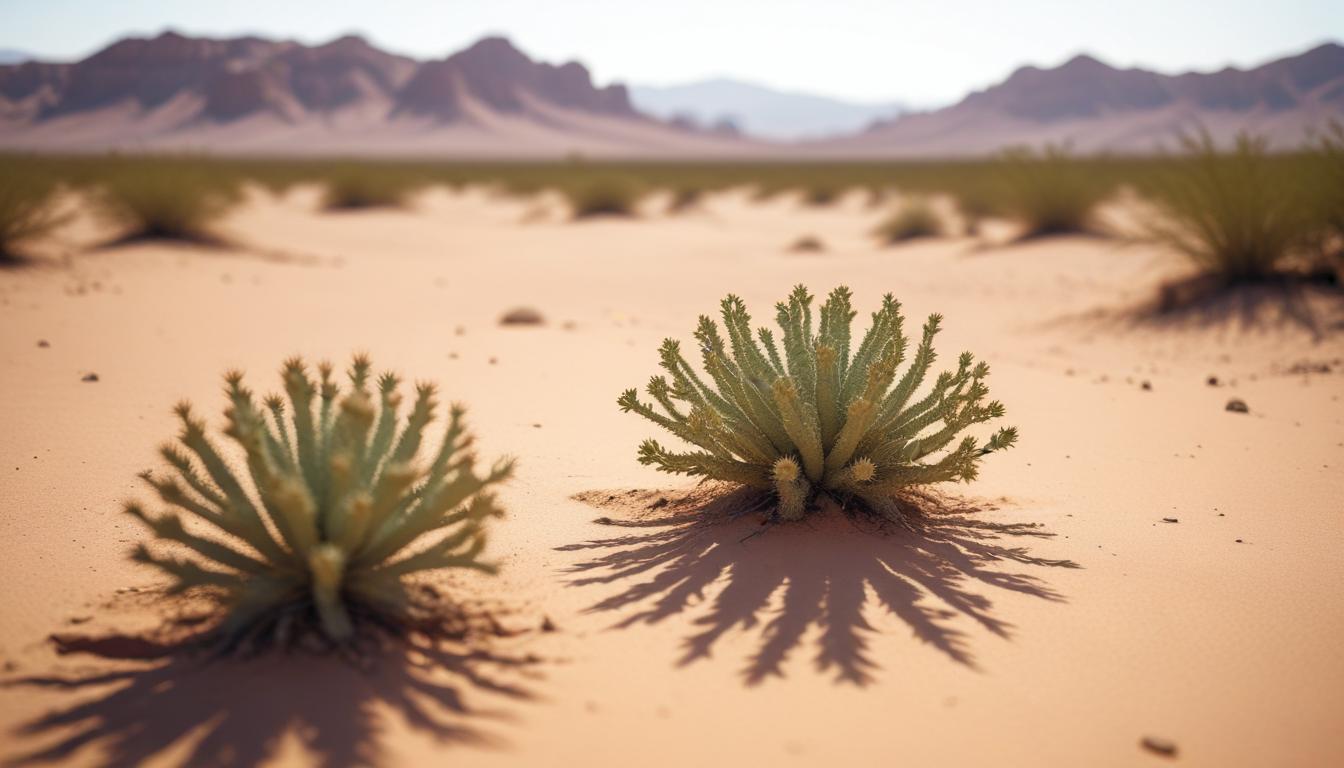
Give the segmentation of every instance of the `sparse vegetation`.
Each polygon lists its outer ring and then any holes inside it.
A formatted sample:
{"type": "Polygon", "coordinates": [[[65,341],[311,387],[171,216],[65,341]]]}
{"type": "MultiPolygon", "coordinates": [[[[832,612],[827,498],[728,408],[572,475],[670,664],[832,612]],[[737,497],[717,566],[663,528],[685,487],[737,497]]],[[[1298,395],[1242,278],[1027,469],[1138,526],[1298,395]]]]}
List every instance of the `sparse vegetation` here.
{"type": "Polygon", "coordinates": [[[1344,121],[1332,120],[1324,131],[1315,137],[1309,159],[1315,174],[1311,190],[1313,205],[1321,227],[1319,246],[1323,256],[1335,258],[1337,268],[1340,262],[1344,262],[1344,121]]]}
{"type": "Polygon", "coordinates": [[[898,303],[888,294],[857,350],[851,350],[851,292],[845,287],[835,289],[821,307],[819,324],[814,326],[811,294],[801,285],[775,309],[782,334],[783,355],[769,329],[752,330],[744,302],[732,295],[721,303],[727,342],[712,319],[702,316],[695,335],[708,383],[683,358],[678,341],[667,338],[660,351],[666,376],[653,376],[646,389],[654,404],[643,403],[633,388],[617,400],[622,410],[646,417],[696,449],[675,453],[650,438],[639,447],[639,461],[664,471],[746,485],[773,495],[779,520],[797,520],[824,500],[856,504],[892,520],[902,520],[900,492],[913,486],[974,479],[980,460],[988,453],[1011,446],[1017,437],[1015,428],[1000,429],[982,446],[970,435],[948,448],[967,427],[1003,416],[1004,408],[997,400],[986,403],[988,366],[963,353],[956,369],[940,374],[927,392],[920,391],[936,355],[932,345],[942,317],[933,314],[925,324],[920,342],[904,374],[896,378],[908,347],[898,303]]]}
{"type": "Polygon", "coordinates": [[[633,216],[636,212],[636,207],[643,194],[641,186],[634,178],[624,175],[608,174],[577,181],[560,188],[570,204],[572,218],[579,219],[600,216],[633,216]]]}
{"type": "Polygon", "coordinates": [[[240,200],[239,176],[206,162],[187,160],[165,160],[141,161],[127,159],[114,161],[94,182],[97,199],[105,216],[122,228],[126,239],[161,238],[205,242],[218,240],[209,226],[240,200]]]}
{"type": "Polygon", "coordinates": [[[796,253],[820,253],[826,250],[825,244],[819,238],[814,235],[802,235],[789,246],[789,251],[796,253]]]}
{"type": "Polygon", "coordinates": [[[494,567],[482,559],[486,520],[502,514],[490,490],[511,475],[513,463],[504,460],[478,475],[460,407],[452,407],[441,447],[427,466],[415,460],[437,407],[433,385],[421,384],[406,420],[398,416],[401,399],[398,377],[384,373],[372,387],[370,361],[356,356],[349,370],[350,388],[344,395],[325,364],[315,380],[298,358],[285,363],[282,374],[286,397],[270,396],[259,405],[237,372],[227,374],[227,434],[241,449],[248,472],[239,474],[207,434],[205,423],[184,402],[175,409],[183,425],[178,444],[166,444],[160,452],[172,469],[165,477],[146,472],[141,476],[169,509],[155,516],[135,502],[125,509],[153,532],[160,546],[137,545],[133,558],[169,575],[173,592],[204,591],[216,597],[228,610],[215,631],[223,646],[284,639],[311,627],[337,645],[351,642],[361,621],[394,628],[416,621],[423,608],[404,580],[413,573],[451,568],[491,571],[494,567]]]}
{"type": "Polygon", "coordinates": [[[1091,170],[1061,146],[1047,146],[1041,151],[1025,148],[1017,148],[1003,152],[999,160],[1004,203],[1008,212],[1024,225],[1023,238],[1090,232],[1096,227],[1093,219],[1095,208],[1112,193],[1112,185],[1107,179],[1091,170]]]}
{"type": "Polygon", "coordinates": [[[328,210],[353,210],[384,207],[398,208],[405,206],[410,195],[425,185],[426,180],[410,169],[400,167],[381,169],[352,164],[335,167],[323,175],[324,190],[323,207],[328,210]]]}
{"type": "Polygon", "coordinates": [[[54,209],[55,180],[48,174],[28,164],[0,158],[0,265],[21,262],[20,252],[25,243],[47,234],[61,224],[63,218],[54,209]]]}
{"type": "Polygon", "coordinates": [[[1266,280],[1279,271],[1287,257],[1307,243],[1314,223],[1301,181],[1271,164],[1264,140],[1245,135],[1237,137],[1232,153],[1220,153],[1208,133],[1182,139],[1184,153],[1155,178],[1149,191],[1160,212],[1146,227],[1150,236],[1189,258],[1203,272],[1226,284],[1266,280]]]}
{"type": "Polygon", "coordinates": [[[918,238],[942,236],[944,230],[942,221],[927,199],[918,197],[906,201],[886,220],[878,228],[876,233],[886,244],[894,244],[918,238]]]}

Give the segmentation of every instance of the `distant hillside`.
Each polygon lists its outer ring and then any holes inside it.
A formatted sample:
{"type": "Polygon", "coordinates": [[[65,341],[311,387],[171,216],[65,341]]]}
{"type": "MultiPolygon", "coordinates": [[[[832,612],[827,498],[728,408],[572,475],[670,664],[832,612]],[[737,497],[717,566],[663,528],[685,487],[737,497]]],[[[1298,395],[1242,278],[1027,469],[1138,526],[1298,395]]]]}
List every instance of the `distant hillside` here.
{"type": "Polygon", "coordinates": [[[1344,118],[1344,47],[1330,43],[1246,70],[1231,67],[1215,72],[1166,75],[1142,69],[1118,69],[1088,56],[1078,56],[1056,68],[1021,67],[999,85],[971,94],[954,106],[923,114],[904,116],[879,124],[864,133],[819,145],[821,151],[861,155],[957,155],[983,153],[1014,144],[1070,143],[1077,151],[1147,152],[1175,146],[1178,135],[1202,127],[1224,142],[1242,129],[1266,136],[1279,148],[1300,145],[1310,127],[1321,125],[1332,118],[1344,118]]]}
{"type": "Polygon", "coordinates": [[[71,150],[188,148],[228,152],[424,154],[475,156],[562,156],[573,152],[609,155],[712,154],[732,149],[738,141],[658,121],[636,112],[623,85],[596,87],[581,63],[554,65],[533,61],[502,38],[488,38],[442,60],[422,62],[381,51],[359,37],[345,37],[317,46],[251,37],[224,39],[195,38],[168,32],[153,38],[125,38],[77,63],[53,64],[31,61],[0,67],[0,147],[71,150]]]}
{"type": "Polygon", "coordinates": [[[705,126],[731,124],[750,136],[785,141],[825,138],[861,131],[876,121],[892,118],[905,110],[900,104],[869,104],[852,102],[801,92],[783,91],[732,79],[714,79],[672,86],[630,86],[630,96],[635,106],[644,112],[667,119],[688,117],[705,126]]]}

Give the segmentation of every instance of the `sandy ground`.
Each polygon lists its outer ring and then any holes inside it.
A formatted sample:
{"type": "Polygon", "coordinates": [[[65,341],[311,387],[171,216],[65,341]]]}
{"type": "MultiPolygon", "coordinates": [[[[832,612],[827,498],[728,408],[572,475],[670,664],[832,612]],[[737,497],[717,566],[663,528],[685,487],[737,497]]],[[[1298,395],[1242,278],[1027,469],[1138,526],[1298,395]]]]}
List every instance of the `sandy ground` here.
{"type": "Polygon", "coordinates": [[[13,762],[68,764],[287,763],[418,765],[1157,765],[1170,760],[1140,746],[1145,736],[1175,743],[1182,765],[1320,766],[1344,764],[1343,633],[1344,343],[1330,306],[1315,305],[1315,332],[1271,302],[1252,318],[1232,305],[1155,324],[1126,314],[1182,266],[1157,250],[1101,239],[1069,238],[990,248],[960,237],[880,249],[867,234],[882,214],[854,196],[826,210],[726,193],[686,216],[567,223],[543,204],[431,191],[410,211],[318,214],[311,189],[275,201],[258,197],[220,226],[242,245],[219,251],[155,243],[88,251],[106,233],[85,219],[50,244],[36,268],[0,272],[0,538],[6,545],[0,572],[0,753],[13,762]],[[58,655],[48,635],[155,626],[165,614],[145,593],[157,582],[124,558],[139,531],[117,510],[174,426],[169,406],[186,396],[219,420],[221,372],[236,365],[269,390],[281,359],[295,353],[342,362],[356,350],[469,404],[484,456],[514,453],[521,465],[490,547],[505,568],[498,580],[455,579],[459,594],[505,601],[516,637],[383,659],[367,670],[303,654],[241,662],[128,661],[93,652],[58,655]],[[991,387],[1023,434],[1019,448],[993,458],[925,534],[879,535],[846,519],[821,519],[747,539],[754,521],[621,529],[593,521],[719,509],[689,484],[637,465],[634,448],[654,427],[616,409],[615,396],[654,374],[662,337],[689,339],[696,317],[736,291],[761,318],[799,281],[819,292],[848,283],[864,318],[887,290],[901,297],[911,324],[933,310],[946,314],[943,360],[966,348],[992,363],[991,387]],[[544,327],[500,328],[496,318],[516,305],[536,306],[550,321],[544,327]],[[804,233],[821,238],[825,253],[789,254],[786,247],[804,233]],[[1249,415],[1224,410],[1229,397],[1245,399],[1249,415]]]}

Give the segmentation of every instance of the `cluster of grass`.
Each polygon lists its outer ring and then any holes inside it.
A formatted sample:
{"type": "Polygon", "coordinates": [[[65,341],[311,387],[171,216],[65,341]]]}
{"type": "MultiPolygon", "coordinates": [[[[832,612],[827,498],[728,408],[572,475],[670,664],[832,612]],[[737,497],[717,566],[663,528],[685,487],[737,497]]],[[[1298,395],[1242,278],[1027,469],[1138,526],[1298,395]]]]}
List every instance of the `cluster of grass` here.
{"type": "Polygon", "coordinates": [[[389,168],[379,173],[370,173],[359,164],[341,164],[328,169],[321,174],[321,182],[324,188],[323,207],[328,210],[353,210],[384,207],[404,207],[412,194],[429,183],[429,179],[417,169],[409,165],[389,168]]]}
{"type": "Polygon", "coordinates": [[[1312,195],[1314,212],[1320,228],[1319,251],[1324,258],[1334,260],[1336,269],[1344,270],[1344,122],[1335,119],[1329,123],[1325,130],[1316,136],[1311,148],[1312,195]]]}
{"type": "Polygon", "coordinates": [[[90,182],[94,198],[103,216],[119,228],[125,239],[158,238],[214,243],[219,238],[211,229],[211,225],[241,199],[241,178],[230,169],[207,162],[188,159],[157,159],[148,163],[134,158],[111,160],[102,173],[90,182]]]}
{"type": "Polygon", "coordinates": [[[941,236],[944,232],[943,222],[928,200],[923,197],[915,197],[906,201],[876,229],[876,234],[887,244],[894,244],[920,238],[941,236]]]}
{"type": "Polygon", "coordinates": [[[1229,285],[1267,280],[1282,271],[1285,260],[1307,246],[1314,228],[1311,196],[1301,173],[1288,173],[1271,161],[1264,140],[1244,135],[1238,137],[1231,152],[1220,152],[1211,137],[1207,133],[1183,138],[1183,151],[1163,173],[1154,178],[1147,192],[1158,208],[1158,214],[1148,222],[1148,235],[1187,257],[1203,273],[1229,285]]]}
{"type": "Polygon", "coordinates": [[[24,159],[0,157],[0,264],[14,264],[22,262],[22,249],[34,240],[47,234],[59,226],[63,218],[55,209],[56,178],[39,162],[24,159]]]}
{"type": "Polygon", "coordinates": [[[561,186],[560,191],[568,201],[573,219],[581,219],[602,216],[632,216],[636,214],[638,205],[644,194],[644,189],[636,178],[626,175],[613,173],[590,177],[561,186]]]}
{"type": "Polygon", "coordinates": [[[1113,192],[1114,187],[1106,177],[1092,172],[1087,163],[1078,162],[1065,147],[1049,146],[1039,151],[1028,148],[1014,148],[1001,154],[999,166],[1003,201],[1006,211],[1023,224],[1023,238],[1090,232],[1094,227],[1093,216],[1098,205],[1113,192]]]}

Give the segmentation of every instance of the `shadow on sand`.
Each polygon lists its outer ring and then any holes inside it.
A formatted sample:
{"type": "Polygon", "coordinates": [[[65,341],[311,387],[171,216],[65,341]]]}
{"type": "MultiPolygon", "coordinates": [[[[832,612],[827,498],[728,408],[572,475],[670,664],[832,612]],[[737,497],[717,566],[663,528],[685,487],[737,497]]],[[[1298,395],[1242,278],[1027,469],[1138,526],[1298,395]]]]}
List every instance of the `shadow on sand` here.
{"type": "Polygon", "coordinates": [[[756,685],[771,677],[783,677],[787,656],[815,634],[815,670],[859,686],[872,682],[879,665],[868,646],[876,631],[864,616],[873,610],[889,613],[906,624],[917,639],[936,648],[951,661],[974,668],[976,663],[966,634],[955,625],[964,616],[1001,638],[1009,638],[1013,626],[996,614],[992,594],[999,589],[1061,603],[1064,598],[1035,576],[1009,569],[1016,565],[1077,568],[1073,561],[1038,558],[1012,540],[1052,537],[1036,525],[987,521],[971,516],[987,507],[965,501],[927,496],[910,499],[913,524],[909,529],[852,518],[840,512],[821,513],[801,523],[761,531],[760,515],[743,514],[753,503],[746,491],[720,497],[702,489],[674,501],[656,492],[595,492],[575,497],[598,506],[659,509],[655,519],[599,518],[598,522],[641,528],[628,534],[561,547],[591,557],[569,568],[573,585],[617,584],[621,590],[590,607],[589,611],[620,613],[616,627],[658,623],[684,611],[700,611],[693,633],[685,638],[679,666],[708,657],[723,635],[738,629],[759,634],[759,641],[742,674],[745,684],[756,685]]]}
{"type": "Polygon", "coordinates": [[[19,726],[11,735],[39,745],[3,761],[8,766],[59,763],[89,749],[98,765],[139,765],[157,757],[185,765],[254,765],[276,756],[284,745],[302,744],[319,766],[364,766],[403,763],[387,752],[388,730],[395,725],[426,735],[443,746],[465,745],[500,749],[506,742],[479,727],[481,723],[503,724],[513,719],[506,709],[477,707],[467,701],[479,694],[503,702],[531,699],[526,680],[536,677],[537,658],[486,651],[478,641],[412,639],[388,644],[358,666],[331,655],[300,652],[276,653],[245,660],[211,659],[136,637],[54,637],[62,654],[84,653],[103,660],[97,671],[25,677],[6,681],[6,686],[84,695],[80,700],[19,726]]]}
{"type": "Polygon", "coordinates": [[[1344,329],[1344,291],[1337,285],[1321,280],[1286,275],[1264,282],[1229,286],[1211,277],[1197,277],[1163,284],[1155,301],[1141,306],[1128,316],[1132,324],[1169,329],[1238,327],[1242,330],[1277,330],[1295,327],[1308,333],[1317,341],[1344,329]]]}

